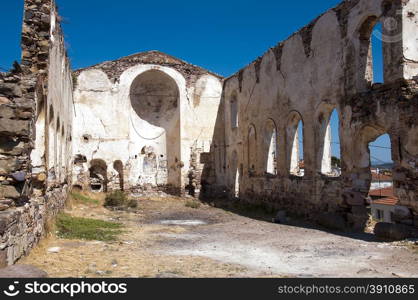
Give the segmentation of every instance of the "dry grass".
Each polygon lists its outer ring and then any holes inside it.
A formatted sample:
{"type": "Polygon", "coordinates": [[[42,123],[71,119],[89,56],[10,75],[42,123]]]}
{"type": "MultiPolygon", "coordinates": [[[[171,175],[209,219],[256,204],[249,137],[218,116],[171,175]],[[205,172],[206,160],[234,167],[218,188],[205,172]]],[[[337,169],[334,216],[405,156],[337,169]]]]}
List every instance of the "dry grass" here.
{"type": "Polygon", "coordinates": [[[112,211],[103,207],[104,199],[104,194],[93,194],[81,193],[85,196],[99,201],[100,205],[90,201],[85,201],[79,197],[73,197],[72,207],[65,212],[75,217],[93,218],[108,221],[119,220],[124,226],[123,233],[119,236],[118,241],[87,241],[79,239],[72,240],[60,238],[53,234],[44,239],[21,263],[34,265],[46,271],[50,277],[66,278],[64,277],[92,278],[103,277],[107,278],[126,277],[223,277],[239,277],[244,274],[246,269],[240,266],[218,262],[207,258],[175,256],[160,254],[159,250],[160,234],[179,234],[186,233],[187,229],[176,226],[167,226],[150,224],[140,225],[139,220],[144,219],[150,212],[163,211],[168,211],[174,208],[178,209],[185,208],[186,199],[171,197],[152,197],[141,201],[140,210],[135,212],[131,211],[112,211]],[[48,249],[52,247],[61,247],[60,253],[49,253],[48,249]]]}
{"type": "Polygon", "coordinates": [[[187,207],[191,208],[196,209],[200,208],[201,204],[201,203],[195,200],[188,200],[185,205],[187,207]]]}
{"type": "Polygon", "coordinates": [[[80,191],[74,190],[69,194],[69,198],[67,202],[67,208],[70,209],[75,205],[79,205],[81,204],[83,205],[95,207],[103,205],[106,195],[105,193],[96,193],[84,191],[80,191]]]}

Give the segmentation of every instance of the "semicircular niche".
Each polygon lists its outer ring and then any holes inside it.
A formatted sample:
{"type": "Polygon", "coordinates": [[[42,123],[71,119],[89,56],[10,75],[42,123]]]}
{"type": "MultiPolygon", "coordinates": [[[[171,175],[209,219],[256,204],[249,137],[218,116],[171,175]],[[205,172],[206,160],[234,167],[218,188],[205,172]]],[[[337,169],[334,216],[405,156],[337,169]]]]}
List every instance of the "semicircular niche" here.
{"type": "Polygon", "coordinates": [[[131,104],[133,109],[140,119],[134,120],[134,126],[141,136],[147,139],[157,138],[166,131],[173,126],[176,121],[178,113],[179,91],[177,84],[170,76],[159,70],[150,70],[139,75],[133,82],[131,86],[130,95],[131,104]]]}

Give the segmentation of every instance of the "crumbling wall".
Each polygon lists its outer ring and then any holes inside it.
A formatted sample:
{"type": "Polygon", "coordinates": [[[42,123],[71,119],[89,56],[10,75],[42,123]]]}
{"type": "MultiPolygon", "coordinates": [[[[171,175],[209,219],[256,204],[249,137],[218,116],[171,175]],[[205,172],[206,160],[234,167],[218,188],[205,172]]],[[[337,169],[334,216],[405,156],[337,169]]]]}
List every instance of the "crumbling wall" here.
{"type": "MultiPolygon", "coordinates": [[[[0,76],[0,138],[1,142],[0,175],[0,266],[14,263],[37,243],[45,231],[45,222],[63,208],[66,198],[67,175],[62,172],[62,180],[58,182],[47,181],[47,169],[50,162],[46,160],[49,149],[45,123],[47,119],[46,107],[56,106],[56,114],[68,115],[57,132],[63,132],[62,128],[70,126],[72,118],[72,100],[70,71],[54,1],[50,0],[25,0],[22,33],[22,64],[15,63],[14,68],[11,72],[0,76]],[[52,105],[52,98],[57,98],[52,105]]],[[[71,147],[64,137],[58,146],[64,149],[71,147]]],[[[62,165],[69,162],[62,158],[62,165]]]]}
{"type": "Polygon", "coordinates": [[[225,124],[215,133],[212,154],[216,171],[216,183],[206,190],[226,191],[232,199],[236,194],[237,168],[239,175],[239,198],[243,201],[259,203],[278,209],[285,209],[292,213],[312,219],[333,228],[363,228],[367,218],[366,199],[370,184],[370,161],[367,144],[383,133],[389,133],[392,141],[392,157],[395,163],[395,193],[400,198],[401,204],[409,209],[410,214],[403,217],[402,223],[417,226],[418,207],[416,181],[417,176],[416,161],[418,157],[416,151],[416,83],[417,29],[417,1],[347,0],[320,16],[308,25],[271,49],[251,64],[225,80],[221,109],[223,115],[217,119],[225,124]],[[340,177],[324,174],[323,157],[317,152],[328,153],[324,144],[327,140],[326,122],[335,108],[339,112],[342,173],[340,177]],[[384,51],[384,84],[374,84],[370,43],[373,26],[379,21],[383,22],[382,38],[384,51]],[[266,120],[273,120],[277,127],[277,175],[266,174],[266,140],[264,130],[266,120]],[[294,138],[303,139],[304,160],[296,168],[303,166],[304,174],[293,175],[291,169],[294,138]],[[296,137],[293,116],[299,116],[303,124],[303,136],[296,137]],[[236,123],[234,113],[234,101],[238,102],[238,126],[231,125],[236,123]],[[238,157],[238,163],[232,164],[234,157],[238,157]]]}
{"type": "Polygon", "coordinates": [[[108,167],[109,188],[118,188],[120,171],[113,167],[115,160],[123,165],[124,187],[138,190],[151,189],[160,189],[181,195],[189,184],[189,174],[192,169],[200,173],[203,168],[202,164],[193,159],[193,151],[209,152],[212,137],[222,89],[221,80],[219,76],[158,51],[152,51],[137,54],[74,72],[78,81],[74,92],[76,115],[74,133],[74,156],[86,157],[86,162],[75,165],[74,184],[90,188],[90,180],[86,173],[92,159],[103,159],[108,167]]]}

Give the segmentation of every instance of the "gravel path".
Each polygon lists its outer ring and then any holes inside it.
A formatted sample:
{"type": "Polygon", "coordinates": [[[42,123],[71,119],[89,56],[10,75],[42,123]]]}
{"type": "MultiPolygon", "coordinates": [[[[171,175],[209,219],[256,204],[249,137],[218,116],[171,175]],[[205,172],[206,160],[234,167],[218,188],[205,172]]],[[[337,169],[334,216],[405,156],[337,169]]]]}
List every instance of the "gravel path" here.
{"type": "Polygon", "coordinates": [[[251,219],[211,207],[207,207],[202,209],[171,212],[155,215],[147,220],[156,223],[171,223],[178,224],[185,220],[190,225],[181,226],[188,230],[184,233],[163,233],[157,234],[160,238],[157,252],[171,255],[207,257],[225,263],[237,264],[245,267],[254,272],[260,272],[267,275],[311,277],[418,277],[418,252],[397,243],[385,243],[377,241],[370,234],[345,235],[299,226],[289,226],[251,219]],[[191,223],[205,222],[209,224],[192,226],[191,223]]]}

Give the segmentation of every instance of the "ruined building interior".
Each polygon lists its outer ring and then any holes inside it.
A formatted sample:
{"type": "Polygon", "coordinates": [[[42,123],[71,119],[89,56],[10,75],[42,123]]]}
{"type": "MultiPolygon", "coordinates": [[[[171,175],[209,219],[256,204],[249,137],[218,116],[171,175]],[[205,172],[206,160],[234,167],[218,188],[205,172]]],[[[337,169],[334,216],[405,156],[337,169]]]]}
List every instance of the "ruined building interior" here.
{"type": "Polygon", "coordinates": [[[25,0],[22,33],[22,58],[9,73],[0,73],[0,265],[13,264],[33,247],[43,235],[45,222],[63,208],[68,191],[74,187],[92,191],[131,190],[159,190],[178,195],[189,194],[196,197],[220,197],[267,206],[277,210],[283,209],[326,226],[343,230],[361,230],[369,218],[366,208],[366,201],[371,182],[369,143],[383,134],[389,134],[392,148],[394,191],[400,202],[395,221],[414,233],[418,225],[418,1],[384,0],[347,0],[323,14],[299,31],[270,49],[252,63],[226,78],[158,51],[143,52],[76,71],[71,69],[54,0],[25,0]],[[371,40],[372,29],[379,23],[394,23],[399,26],[383,26],[384,83],[373,83],[371,40]],[[330,117],[333,111],[338,112],[341,155],[341,174],[333,172],[331,165],[330,117]],[[303,168],[299,159],[301,150],[303,154],[303,168]],[[303,150],[298,144],[303,138],[303,150]]]}

